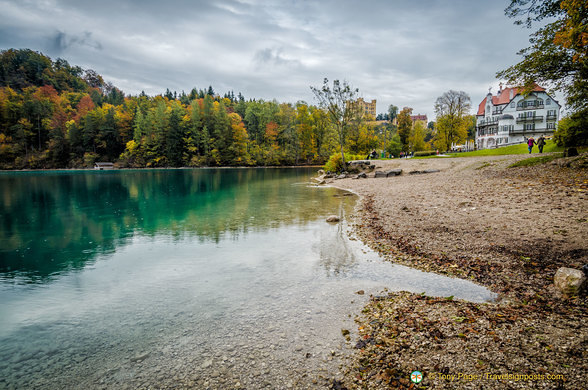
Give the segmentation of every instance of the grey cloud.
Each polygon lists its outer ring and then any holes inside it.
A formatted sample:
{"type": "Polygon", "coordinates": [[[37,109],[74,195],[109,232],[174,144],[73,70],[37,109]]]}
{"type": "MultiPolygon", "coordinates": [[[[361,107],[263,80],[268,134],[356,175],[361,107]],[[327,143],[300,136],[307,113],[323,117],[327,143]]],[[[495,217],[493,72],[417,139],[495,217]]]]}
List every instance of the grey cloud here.
{"type": "Polygon", "coordinates": [[[293,66],[297,67],[301,65],[300,61],[295,59],[291,59],[285,58],[282,54],[283,52],[283,48],[275,49],[268,48],[257,51],[254,56],[254,62],[258,65],[288,66],[293,66]]]}
{"type": "Polygon", "coordinates": [[[106,77],[121,83],[120,87],[128,93],[160,93],[167,88],[180,90],[211,85],[220,91],[224,88],[240,91],[246,96],[293,102],[300,99],[313,102],[308,85],[320,85],[323,78],[347,80],[369,98],[378,99],[378,112],[384,112],[389,104],[412,106],[416,112],[427,113],[432,119],[434,100],[448,89],[464,90],[474,97],[486,91],[487,85],[499,83],[494,78],[495,72],[518,61],[515,53],[526,45],[529,31],[512,25],[503,12],[504,5],[475,0],[436,1],[342,0],[298,1],[248,0],[193,1],[189,0],[106,0],[98,2],[81,2],[77,0],[54,0],[50,2],[22,2],[0,0],[0,4],[9,5],[10,16],[0,20],[0,44],[2,48],[27,47],[67,59],[70,63],[94,69],[106,77]],[[483,91],[477,91],[479,85],[484,85],[483,91]]]}
{"type": "Polygon", "coordinates": [[[97,41],[92,38],[92,33],[87,31],[83,32],[82,36],[71,36],[62,31],[57,31],[51,39],[50,38],[51,44],[50,50],[51,49],[53,53],[61,54],[69,48],[73,46],[85,46],[97,50],[102,50],[103,48],[101,43],[97,41]]]}

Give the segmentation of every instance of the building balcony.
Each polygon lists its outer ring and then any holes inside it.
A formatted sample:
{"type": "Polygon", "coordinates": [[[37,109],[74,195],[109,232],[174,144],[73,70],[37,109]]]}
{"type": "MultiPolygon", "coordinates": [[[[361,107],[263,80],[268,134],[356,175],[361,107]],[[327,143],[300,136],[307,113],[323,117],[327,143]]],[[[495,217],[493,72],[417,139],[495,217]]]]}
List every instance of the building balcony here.
{"type": "Polygon", "coordinates": [[[546,120],[557,120],[557,115],[553,114],[549,114],[546,116],[546,120]]]}
{"type": "Polygon", "coordinates": [[[543,121],[543,116],[533,116],[529,117],[517,117],[516,119],[516,123],[526,123],[530,122],[543,121]]]}
{"type": "Polygon", "coordinates": [[[548,133],[552,133],[556,130],[555,129],[543,128],[530,129],[526,129],[522,128],[523,129],[517,129],[511,130],[509,131],[509,135],[522,135],[529,134],[548,133]]]}
{"type": "Polygon", "coordinates": [[[496,124],[498,123],[498,119],[489,119],[485,120],[482,120],[478,122],[477,126],[480,127],[487,126],[491,125],[496,124]]]}
{"type": "Polygon", "coordinates": [[[521,106],[517,106],[516,109],[517,111],[534,110],[538,109],[542,109],[544,108],[544,104],[540,104],[540,105],[527,106],[525,107],[521,106]]]}

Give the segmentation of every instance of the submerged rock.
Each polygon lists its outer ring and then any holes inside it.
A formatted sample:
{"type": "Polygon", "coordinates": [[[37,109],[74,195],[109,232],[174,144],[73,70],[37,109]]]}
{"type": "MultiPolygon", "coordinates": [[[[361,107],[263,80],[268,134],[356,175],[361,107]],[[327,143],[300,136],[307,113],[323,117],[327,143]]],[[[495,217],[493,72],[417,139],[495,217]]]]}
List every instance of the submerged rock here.
{"type": "Polygon", "coordinates": [[[140,354],[135,356],[130,359],[130,361],[134,363],[139,362],[141,362],[146,359],[150,356],[150,352],[145,352],[147,353],[140,354]]]}
{"type": "Polygon", "coordinates": [[[554,278],[554,284],[559,291],[568,296],[576,295],[585,287],[586,277],[583,271],[575,269],[564,267],[560,267],[557,271],[554,278]]]}
{"type": "Polygon", "coordinates": [[[326,222],[335,223],[340,221],[340,219],[339,217],[335,215],[333,215],[329,216],[326,220],[326,222]]]}

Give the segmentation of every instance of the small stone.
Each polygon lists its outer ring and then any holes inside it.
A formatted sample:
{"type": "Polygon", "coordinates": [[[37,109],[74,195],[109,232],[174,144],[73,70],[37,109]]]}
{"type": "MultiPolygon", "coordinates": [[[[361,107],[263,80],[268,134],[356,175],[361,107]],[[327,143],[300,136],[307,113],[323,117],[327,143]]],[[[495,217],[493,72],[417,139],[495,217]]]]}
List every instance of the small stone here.
{"type": "Polygon", "coordinates": [[[365,291],[364,290],[360,290],[355,293],[359,295],[364,295],[365,293],[365,291]]]}
{"type": "Polygon", "coordinates": [[[326,222],[335,223],[340,221],[340,219],[339,217],[335,215],[333,215],[329,216],[326,220],[326,222]]]}

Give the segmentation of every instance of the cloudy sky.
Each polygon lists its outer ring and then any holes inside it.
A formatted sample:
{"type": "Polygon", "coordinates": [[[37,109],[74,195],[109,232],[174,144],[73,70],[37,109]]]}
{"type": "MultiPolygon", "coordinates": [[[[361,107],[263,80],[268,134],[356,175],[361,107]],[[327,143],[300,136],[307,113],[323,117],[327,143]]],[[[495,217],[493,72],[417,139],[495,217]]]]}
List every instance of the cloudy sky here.
{"type": "Polygon", "coordinates": [[[515,25],[503,14],[509,0],[328,0],[314,1],[292,0],[220,0],[216,1],[182,0],[0,0],[0,49],[28,48],[68,60],[70,64],[93,69],[128,94],[138,94],[143,90],[150,95],[163,93],[166,89],[189,92],[193,87],[204,88],[211,84],[217,93],[240,92],[246,97],[294,103],[299,100],[316,103],[309,86],[320,86],[324,78],[346,80],[366,99],[377,99],[377,112],[385,112],[390,104],[413,107],[414,111],[434,118],[433,106],[436,98],[449,89],[462,90],[470,95],[475,108],[492,86],[494,94],[499,86],[494,73],[518,61],[517,50],[528,46],[529,30],[515,25]]]}

